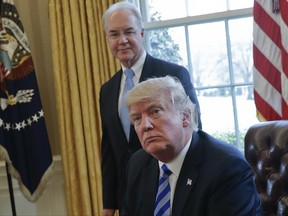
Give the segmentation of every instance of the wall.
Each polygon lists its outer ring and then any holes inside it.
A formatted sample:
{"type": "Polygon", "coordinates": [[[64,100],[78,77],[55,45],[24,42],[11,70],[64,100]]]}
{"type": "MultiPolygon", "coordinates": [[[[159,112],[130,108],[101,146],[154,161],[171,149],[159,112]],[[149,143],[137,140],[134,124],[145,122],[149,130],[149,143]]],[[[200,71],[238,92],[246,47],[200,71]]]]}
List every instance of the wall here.
{"type": "MultiPolygon", "coordinates": [[[[54,156],[55,168],[55,172],[54,174],[48,183],[46,189],[36,202],[34,203],[29,202],[22,194],[19,189],[18,183],[14,178],[12,179],[13,185],[13,189],[16,211],[16,215],[19,216],[65,216],[66,214],[65,202],[64,189],[64,184],[63,171],[61,161],[59,156],[54,156]]],[[[0,163],[0,216],[7,216],[12,215],[12,211],[11,207],[9,189],[7,179],[5,163],[2,160],[0,163]]]]}

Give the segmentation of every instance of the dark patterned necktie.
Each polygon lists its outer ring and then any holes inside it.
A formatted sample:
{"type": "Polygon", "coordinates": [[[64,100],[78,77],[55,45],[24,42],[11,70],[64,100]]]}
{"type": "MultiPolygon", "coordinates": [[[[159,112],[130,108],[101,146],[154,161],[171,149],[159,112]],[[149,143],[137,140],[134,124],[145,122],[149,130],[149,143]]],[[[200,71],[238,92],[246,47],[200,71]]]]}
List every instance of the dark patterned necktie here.
{"type": "Polygon", "coordinates": [[[167,216],[171,215],[171,210],[170,205],[171,207],[170,198],[170,190],[169,177],[172,173],[164,163],[161,168],[161,176],[159,180],[158,186],[158,190],[156,198],[154,214],[154,216],[167,216]]]}

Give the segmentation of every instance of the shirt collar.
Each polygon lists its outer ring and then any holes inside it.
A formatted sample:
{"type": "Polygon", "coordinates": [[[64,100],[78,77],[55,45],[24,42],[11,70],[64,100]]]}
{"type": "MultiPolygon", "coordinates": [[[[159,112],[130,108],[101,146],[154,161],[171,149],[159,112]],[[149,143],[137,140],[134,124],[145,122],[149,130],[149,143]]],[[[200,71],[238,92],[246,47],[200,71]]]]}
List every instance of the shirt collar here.
{"type": "MultiPolygon", "coordinates": [[[[144,51],[139,59],[131,68],[134,72],[137,79],[138,80],[140,79],[141,73],[144,65],[145,59],[147,54],[145,50],[144,51]]],[[[123,72],[127,69],[126,67],[121,64],[121,65],[123,72]]]]}
{"type": "MultiPolygon", "coordinates": [[[[186,155],[190,146],[192,138],[192,136],[191,136],[188,142],[178,155],[171,161],[168,163],[166,163],[167,167],[172,171],[172,173],[176,175],[176,178],[178,178],[180,171],[186,155]]],[[[161,167],[164,163],[160,161],[158,161],[159,166],[161,169],[161,167]]]]}

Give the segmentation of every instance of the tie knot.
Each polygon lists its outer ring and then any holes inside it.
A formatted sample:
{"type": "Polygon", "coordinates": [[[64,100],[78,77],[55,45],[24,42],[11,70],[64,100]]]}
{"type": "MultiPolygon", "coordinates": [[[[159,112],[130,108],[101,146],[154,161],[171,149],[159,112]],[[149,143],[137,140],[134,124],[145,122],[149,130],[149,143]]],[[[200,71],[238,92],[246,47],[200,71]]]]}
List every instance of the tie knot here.
{"type": "Polygon", "coordinates": [[[170,171],[169,168],[165,165],[167,164],[163,164],[161,168],[162,170],[162,177],[164,178],[168,178],[172,173],[171,169],[170,171]]]}
{"type": "Polygon", "coordinates": [[[127,78],[128,79],[134,78],[133,77],[134,75],[134,71],[130,68],[126,70],[125,69],[125,74],[127,78]]]}

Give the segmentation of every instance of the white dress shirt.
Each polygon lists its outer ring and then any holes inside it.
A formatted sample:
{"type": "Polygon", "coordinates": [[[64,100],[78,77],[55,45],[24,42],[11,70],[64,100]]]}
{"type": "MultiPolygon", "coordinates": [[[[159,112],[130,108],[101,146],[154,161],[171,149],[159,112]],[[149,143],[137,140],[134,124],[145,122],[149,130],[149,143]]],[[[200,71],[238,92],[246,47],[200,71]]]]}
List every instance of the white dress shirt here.
{"type": "MultiPolygon", "coordinates": [[[[171,191],[170,195],[172,196],[170,197],[171,203],[171,212],[172,210],[173,201],[175,190],[176,185],[183,162],[190,146],[192,138],[192,135],[188,142],[182,150],[173,160],[168,163],[166,163],[167,167],[172,171],[172,173],[169,177],[169,182],[171,191]]],[[[161,168],[164,163],[160,161],[158,161],[159,167],[160,170],[161,168]]],[[[160,179],[160,176],[159,177],[160,179]]]]}

